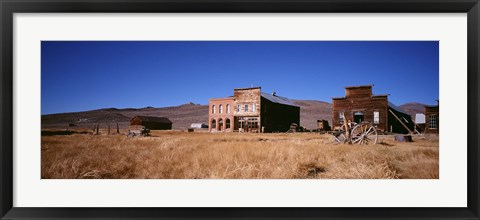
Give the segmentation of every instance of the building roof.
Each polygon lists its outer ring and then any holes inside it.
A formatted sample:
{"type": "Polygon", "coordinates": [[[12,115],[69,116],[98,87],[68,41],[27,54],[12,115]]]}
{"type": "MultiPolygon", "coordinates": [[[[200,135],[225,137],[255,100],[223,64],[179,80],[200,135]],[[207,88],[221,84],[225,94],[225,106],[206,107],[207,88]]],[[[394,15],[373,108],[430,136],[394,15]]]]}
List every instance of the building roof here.
{"type": "Polygon", "coordinates": [[[369,84],[371,85],[366,85],[352,86],[346,86],[345,89],[360,88],[369,88],[373,87],[373,84],[369,84]]]}
{"type": "MultiPolygon", "coordinates": [[[[374,94],[370,97],[374,98],[383,97],[387,97],[391,94],[377,94],[379,95],[374,94]]],[[[332,97],[333,100],[338,100],[345,99],[348,97],[344,96],[342,97],[332,97]]]]}
{"type": "Polygon", "coordinates": [[[228,100],[226,99],[230,100],[233,100],[233,96],[230,96],[228,97],[214,98],[210,98],[209,101],[222,100],[228,100]]]}
{"type": "Polygon", "coordinates": [[[261,87],[249,87],[247,88],[234,88],[234,90],[244,90],[257,89],[261,89],[261,87]]]}
{"type": "Polygon", "coordinates": [[[143,121],[145,122],[149,122],[164,123],[172,123],[168,118],[164,117],[160,117],[144,116],[136,116],[131,119],[132,121],[134,118],[138,118],[143,121]]]}
{"type": "Polygon", "coordinates": [[[383,97],[391,95],[389,94],[376,94],[372,95],[372,97],[383,97]]]}
{"type": "Polygon", "coordinates": [[[287,105],[291,106],[300,107],[292,102],[292,101],[287,98],[283,97],[262,92],[260,96],[270,101],[275,103],[287,105]]]}

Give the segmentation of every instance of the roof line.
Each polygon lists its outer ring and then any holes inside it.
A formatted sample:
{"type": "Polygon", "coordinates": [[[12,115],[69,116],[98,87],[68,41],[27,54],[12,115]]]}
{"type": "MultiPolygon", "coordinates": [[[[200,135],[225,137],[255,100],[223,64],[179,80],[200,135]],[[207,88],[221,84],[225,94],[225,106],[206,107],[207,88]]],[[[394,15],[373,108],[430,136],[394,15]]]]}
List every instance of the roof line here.
{"type": "Polygon", "coordinates": [[[345,87],[346,89],[355,88],[369,87],[373,87],[375,85],[373,84],[367,84],[369,85],[365,85],[351,86],[347,86],[345,87]]]}
{"type": "Polygon", "coordinates": [[[257,89],[261,89],[261,88],[259,85],[258,87],[254,87],[240,88],[234,88],[234,90],[242,90],[257,89]]]}

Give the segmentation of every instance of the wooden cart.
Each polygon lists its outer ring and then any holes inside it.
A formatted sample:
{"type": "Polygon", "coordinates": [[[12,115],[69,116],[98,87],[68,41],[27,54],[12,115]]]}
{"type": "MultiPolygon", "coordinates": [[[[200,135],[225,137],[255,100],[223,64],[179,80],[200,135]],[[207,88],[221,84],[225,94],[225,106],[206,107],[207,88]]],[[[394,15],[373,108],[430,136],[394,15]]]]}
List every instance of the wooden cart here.
{"type": "Polygon", "coordinates": [[[347,123],[340,127],[336,129],[331,133],[335,136],[335,141],[340,143],[357,144],[376,144],[378,139],[378,134],[376,129],[374,125],[370,122],[364,122],[358,123],[350,122],[352,123],[347,123]]]}

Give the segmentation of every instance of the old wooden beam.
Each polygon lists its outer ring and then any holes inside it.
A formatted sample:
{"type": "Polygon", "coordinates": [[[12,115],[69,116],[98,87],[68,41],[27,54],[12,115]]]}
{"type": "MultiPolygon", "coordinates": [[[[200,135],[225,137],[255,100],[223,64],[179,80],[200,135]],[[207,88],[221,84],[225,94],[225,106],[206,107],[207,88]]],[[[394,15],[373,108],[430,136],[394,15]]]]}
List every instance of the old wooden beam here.
{"type": "Polygon", "coordinates": [[[391,114],[392,112],[392,114],[404,127],[405,128],[409,131],[410,134],[414,134],[413,133],[402,121],[399,117],[397,117],[395,113],[390,109],[389,110],[391,114]]]}

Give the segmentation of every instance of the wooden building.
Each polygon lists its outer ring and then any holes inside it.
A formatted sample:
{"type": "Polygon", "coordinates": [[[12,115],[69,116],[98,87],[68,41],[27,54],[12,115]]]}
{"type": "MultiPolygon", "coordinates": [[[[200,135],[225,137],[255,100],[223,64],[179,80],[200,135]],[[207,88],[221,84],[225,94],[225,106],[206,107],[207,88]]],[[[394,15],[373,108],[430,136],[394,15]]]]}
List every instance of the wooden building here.
{"type": "Polygon", "coordinates": [[[332,126],[336,127],[340,127],[346,122],[354,122],[359,123],[365,121],[371,122],[376,126],[378,130],[399,133],[412,133],[414,128],[414,124],[410,115],[399,108],[392,103],[388,101],[388,94],[376,95],[372,94],[372,89],[373,85],[365,85],[363,86],[353,86],[345,87],[346,91],[345,97],[332,98],[332,105],[333,111],[332,126]]]}
{"type": "Polygon", "coordinates": [[[130,121],[130,125],[139,125],[143,126],[148,129],[153,130],[168,130],[172,129],[172,123],[168,118],[162,117],[141,116],[134,116],[130,121]]]}
{"type": "Polygon", "coordinates": [[[425,133],[434,133],[438,134],[439,132],[439,105],[435,105],[437,106],[425,106],[425,129],[425,133]]]}
{"type": "Polygon", "coordinates": [[[318,119],[317,122],[317,131],[330,131],[331,129],[330,125],[329,124],[328,120],[320,119],[318,119]]]}
{"type": "Polygon", "coordinates": [[[242,88],[234,89],[234,95],[231,97],[210,99],[209,104],[209,131],[225,131],[229,132],[233,131],[246,132],[285,132],[289,130],[292,123],[300,124],[300,107],[296,105],[288,99],[284,97],[278,96],[275,93],[269,94],[261,92],[261,87],[254,87],[252,88],[242,88]]]}

